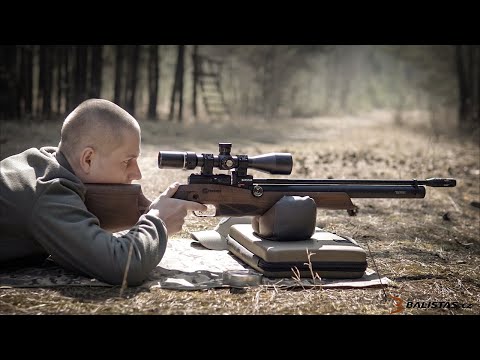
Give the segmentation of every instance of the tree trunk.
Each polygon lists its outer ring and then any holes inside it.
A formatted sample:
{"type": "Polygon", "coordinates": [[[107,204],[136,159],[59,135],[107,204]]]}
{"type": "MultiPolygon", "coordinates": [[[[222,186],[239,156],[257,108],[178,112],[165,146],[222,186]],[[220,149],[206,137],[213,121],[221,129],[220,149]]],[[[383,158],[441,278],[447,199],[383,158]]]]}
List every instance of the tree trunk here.
{"type": "Polygon", "coordinates": [[[33,47],[30,45],[24,45],[21,49],[21,77],[20,79],[21,83],[20,90],[21,88],[22,104],[22,116],[29,118],[33,115],[32,112],[32,106],[33,98],[32,94],[33,90],[33,47]]]}
{"type": "Polygon", "coordinates": [[[94,98],[100,98],[101,96],[102,75],[103,63],[103,45],[94,45],[90,47],[91,53],[91,69],[90,86],[89,97],[94,98]]]}
{"type": "Polygon", "coordinates": [[[180,45],[179,50],[179,55],[178,59],[179,65],[179,97],[179,107],[178,120],[181,121],[183,120],[183,106],[184,84],[184,61],[185,45],[180,45]]]}
{"type": "Polygon", "coordinates": [[[158,94],[159,68],[158,45],[150,45],[149,48],[148,82],[149,94],[148,118],[153,121],[157,118],[157,104],[158,94]]]}
{"type": "Polygon", "coordinates": [[[179,105],[178,114],[177,118],[179,122],[183,120],[183,86],[184,64],[184,53],[185,45],[178,45],[177,61],[176,65],[175,78],[173,86],[170,105],[169,120],[172,121],[174,117],[175,103],[177,92],[179,96],[179,105]]]}
{"type": "Polygon", "coordinates": [[[46,119],[49,119],[52,113],[52,105],[53,83],[54,61],[53,55],[55,47],[53,46],[45,46],[46,50],[45,55],[45,67],[43,95],[42,113],[46,119]]]}
{"type": "Polygon", "coordinates": [[[87,45],[79,45],[76,49],[75,78],[75,82],[74,86],[75,90],[75,98],[76,106],[82,102],[87,98],[86,86],[87,82],[87,45]]]}
{"type": "Polygon", "coordinates": [[[18,116],[18,106],[19,102],[17,69],[17,47],[14,45],[10,46],[3,46],[0,55],[0,110],[2,118],[11,119],[16,119],[18,116]]]}
{"type": "Polygon", "coordinates": [[[460,127],[464,126],[466,117],[468,112],[468,92],[466,80],[466,70],[464,60],[462,45],[456,45],[456,65],[458,82],[459,100],[458,109],[459,123],[460,127]]]}
{"type": "Polygon", "coordinates": [[[460,129],[467,131],[480,126],[480,45],[456,45],[456,63],[459,93],[459,102],[458,106],[459,124],[460,129]]]}
{"type": "Polygon", "coordinates": [[[326,89],[325,93],[324,114],[330,114],[335,108],[333,103],[336,99],[337,93],[338,69],[338,50],[336,47],[331,53],[327,55],[328,60],[326,65],[326,89]]]}
{"type": "Polygon", "coordinates": [[[126,103],[126,107],[128,112],[133,116],[135,116],[135,102],[137,79],[137,75],[139,55],[139,45],[133,45],[130,49],[131,56],[129,57],[130,63],[129,61],[128,78],[127,76],[128,82],[126,86],[126,97],[127,95],[126,103]]]}
{"type": "Polygon", "coordinates": [[[74,96],[75,92],[73,91],[74,81],[74,69],[73,65],[76,51],[75,47],[71,46],[67,46],[64,55],[64,72],[65,76],[64,78],[65,82],[64,84],[65,88],[65,92],[64,96],[65,96],[66,105],[65,112],[68,113],[75,107],[74,102],[74,96]]]}
{"type": "Polygon", "coordinates": [[[349,101],[352,84],[351,83],[354,75],[352,69],[352,65],[350,61],[351,57],[354,55],[349,48],[344,47],[341,52],[339,60],[340,60],[341,75],[339,77],[340,82],[339,91],[339,96],[340,110],[344,113],[350,112],[350,101],[349,101]]]}
{"type": "Polygon", "coordinates": [[[115,74],[114,93],[114,102],[120,106],[124,106],[122,92],[123,67],[124,59],[124,49],[123,45],[116,45],[115,70],[115,74]]]}
{"type": "Polygon", "coordinates": [[[193,50],[192,58],[193,68],[192,88],[193,92],[192,97],[192,107],[193,115],[196,119],[198,110],[197,105],[197,98],[198,76],[199,69],[198,58],[198,45],[194,45],[193,50]]]}
{"type": "Polygon", "coordinates": [[[474,114],[475,122],[476,126],[480,127],[480,45],[474,45],[474,57],[473,61],[474,67],[474,72],[472,78],[474,89],[474,93],[473,97],[474,103],[474,114]]]}
{"type": "Polygon", "coordinates": [[[56,84],[57,82],[56,88],[57,92],[56,97],[56,113],[59,114],[61,113],[62,98],[63,90],[63,78],[62,74],[63,70],[63,57],[64,47],[62,46],[57,46],[55,54],[56,70],[56,84]]]}
{"type": "Polygon", "coordinates": [[[44,101],[43,100],[45,88],[46,56],[46,45],[39,45],[39,67],[38,80],[37,103],[37,109],[36,114],[43,114],[43,105],[44,101]]]}

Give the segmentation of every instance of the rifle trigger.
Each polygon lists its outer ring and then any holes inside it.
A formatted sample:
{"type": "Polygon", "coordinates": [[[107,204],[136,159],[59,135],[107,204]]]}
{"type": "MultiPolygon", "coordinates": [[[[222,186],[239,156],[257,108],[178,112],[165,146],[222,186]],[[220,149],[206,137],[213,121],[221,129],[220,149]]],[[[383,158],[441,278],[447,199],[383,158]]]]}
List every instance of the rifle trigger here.
{"type": "Polygon", "coordinates": [[[216,209],[215,205],[211,204],[203,204],[208,207],[206,211],[193,211],[194,215],[198,217],[214,217],[216,214],[216,209]]]}

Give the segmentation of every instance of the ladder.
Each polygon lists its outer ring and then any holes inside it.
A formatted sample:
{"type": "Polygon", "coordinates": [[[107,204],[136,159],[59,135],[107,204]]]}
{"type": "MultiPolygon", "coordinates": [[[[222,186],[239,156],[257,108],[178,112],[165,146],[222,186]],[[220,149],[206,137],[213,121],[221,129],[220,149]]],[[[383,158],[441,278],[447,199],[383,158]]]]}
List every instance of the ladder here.
{"type": "Polygon", "coordinates": [[[197,64],[196,65],[196,78],[200,87],[204,106],[206,112],[209,116],[218,117],[229,115],[229,110],[225,100],[221,85],[221,73],[223,62],[218,60],[213,59],[206,56],[197,54],[196,57],[197,64]]]}

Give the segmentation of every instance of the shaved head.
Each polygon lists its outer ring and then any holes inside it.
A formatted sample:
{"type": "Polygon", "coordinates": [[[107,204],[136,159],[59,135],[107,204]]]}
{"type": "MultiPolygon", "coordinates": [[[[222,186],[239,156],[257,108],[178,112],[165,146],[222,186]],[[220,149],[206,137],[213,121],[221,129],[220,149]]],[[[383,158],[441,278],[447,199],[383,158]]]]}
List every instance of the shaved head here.
{"type": "Polygon", "coordinates": [[[136,132],[140,137],[140,128],[138,123],[135,118],[119,106],[110,101],[102,99],[90,99],[83,102],[68,115],[63,124],[61,131],[61,139],[59,145],[59,150],[69,158],[74,157],[80,153],[86,147],[90,147],[102,154],[110,152],[122,144],[124,136],[127,131],[136,132]]]}

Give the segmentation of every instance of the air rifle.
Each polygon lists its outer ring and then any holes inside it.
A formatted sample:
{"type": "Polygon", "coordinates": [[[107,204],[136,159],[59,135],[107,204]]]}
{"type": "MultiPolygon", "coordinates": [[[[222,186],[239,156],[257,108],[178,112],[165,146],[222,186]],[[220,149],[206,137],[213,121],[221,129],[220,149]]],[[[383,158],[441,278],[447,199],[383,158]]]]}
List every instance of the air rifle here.
{"type": "MultiPolygon", "coordinates": [[[[232,143],[219,143],[219,155],[181,151],[159,151],[158,156],[158,168],[173,168],[191,170],[200,167],[202,172],[190,174],[187,185],[180,185],[173,198],[194,201],[210,206],[215,211],[208,216],[245,216],[262,215],[284,196],[292,195],[301,196],[308,196],[314,199],[318,208],[338,210],[347,210],[349,215],[355,215],[359,208],[352,203],[351,198],[425,198],[425,186],[436,187],[456,187],[456,180],[449,178],[431,178],[424,180],[395,180],[297,179],[268,179],[254,178],[246,172],[249,168],[272,174],[287,175],[291,174],[293,163],[292,155],[288,153],[272,153],[250,157],[246,155],[231,155],[232,143]],[[229,171],[229,174],[214,174],[214,168],[229,171]]],[[[99,218],[102,227],[113,232],[128,229],[136,223],[140,215],[148,209],[150,202],[143,194],[139,184],[87,184],[86,207],[99,218]]],[[[194,213],[199,217],[206,214],[194,213]]]]}

